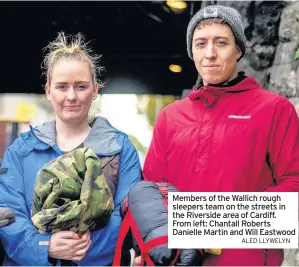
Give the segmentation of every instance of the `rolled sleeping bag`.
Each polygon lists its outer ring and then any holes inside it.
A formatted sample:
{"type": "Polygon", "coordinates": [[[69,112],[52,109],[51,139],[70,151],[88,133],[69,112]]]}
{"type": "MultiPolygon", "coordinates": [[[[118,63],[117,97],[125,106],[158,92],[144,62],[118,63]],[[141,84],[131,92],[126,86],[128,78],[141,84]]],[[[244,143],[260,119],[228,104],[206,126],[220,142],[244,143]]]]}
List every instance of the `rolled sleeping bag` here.
{"type": "MultiPolygon", "coordinates": [[[[164,197],[159,188],[163,187],[167,188],[168,192],[178,192],[178,190],[172,185],[165,183],[155,183],[147,181],[140,181],[135,187],[131,189],[128,195],[128,205],[131,211],[131,213],[139,230],[145,244],[146,243],[155,238],[168,235],[168,215],[167,208],[164,201],[164,197]]],[[[177,249],[168,249],[168,244],[163,244],[153,248],[148,252],[151,259],[156,266],[169,266],[175,258],[177,254],[177,249]]],[[[189,265],[202,265],[202,255],[200,251],[196,249],[183,249],[180,253],[175,265],[182,266],[189,265]]],[[[132,240],[135,245],[137,240],[132,240]]]]}
{"type": "Polygon", "coordinates": [[[178,260],[176,261],[174,265],[177,266],[202,266],[203,264],[203,255],[201,251],[197,249],[182,249],[179,256],[178,260]]]}

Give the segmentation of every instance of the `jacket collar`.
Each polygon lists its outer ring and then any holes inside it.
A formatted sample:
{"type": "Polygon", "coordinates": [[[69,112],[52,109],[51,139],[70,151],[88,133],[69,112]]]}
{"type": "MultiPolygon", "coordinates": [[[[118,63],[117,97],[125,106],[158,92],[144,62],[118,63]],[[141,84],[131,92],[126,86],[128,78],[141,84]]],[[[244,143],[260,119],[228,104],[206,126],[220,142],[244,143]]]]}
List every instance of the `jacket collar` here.
{"type": "MultiPolygon", "coordinates": [[[[116,154],[120,152],[122,147],[117,138],[119,131],[114,128],[108,121],[108,120],[102,117],[97,117],[91,124],[91,130],[88,136],[83,143],[85,147],[90,147],[94,153],[98,155],[107,156],[116,154]]],[[[22,139],[29,145],[24,147],[25,154],[27,154],[33,149],[41,150],[45,150],[51,147],[53,148],[57,147],[56,140],[56,126],[55,121],[50,121],[52,122],[47,122],[40,126],[34,128],[30,126],[31,131],[27,135],[22,133],[22,139]]]]}
{"type": "Polygon", "coordinates": [[[219,87],[207,85],[206,86],[194,87],[192,91],[190,92],[189,97],[192,100],[197,100],[197,99],[205,101],[206,106],[209,107],[213,106],[217,101],[220,95],[225,94],[230,94],[239,93],[250,90],[259,88],[259,85],[253,77],[247,77],[238,83],[232,86],[223,86],[219,87]]]}

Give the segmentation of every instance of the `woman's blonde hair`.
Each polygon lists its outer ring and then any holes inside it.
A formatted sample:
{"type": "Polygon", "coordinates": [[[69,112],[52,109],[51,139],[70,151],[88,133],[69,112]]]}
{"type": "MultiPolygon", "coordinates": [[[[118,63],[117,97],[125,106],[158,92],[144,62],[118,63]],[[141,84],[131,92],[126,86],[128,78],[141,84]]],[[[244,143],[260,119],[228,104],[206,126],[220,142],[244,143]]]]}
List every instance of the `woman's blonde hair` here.
{"type": "Polygon", "coordinates": [[[88,64],[93,82],[98,83],[101,88],[102,84],[97,78],[101,75],[101,72],[105,69],[99,63],[101,55],[97,55],[93,53],[92,49],[88,46],[88,42],[85,42],[85,38],[80,32],[75,35],[66,35],[62,30],[58,35],[55,40],[49,43],[49,45],[42,50],[47,52],[43,61],[42,66],[46,79],[47,83],[50,84],[51,80],[51,76],[53,68],[56,62],[61,59],[72,59],[84,61],[88,64]]]}

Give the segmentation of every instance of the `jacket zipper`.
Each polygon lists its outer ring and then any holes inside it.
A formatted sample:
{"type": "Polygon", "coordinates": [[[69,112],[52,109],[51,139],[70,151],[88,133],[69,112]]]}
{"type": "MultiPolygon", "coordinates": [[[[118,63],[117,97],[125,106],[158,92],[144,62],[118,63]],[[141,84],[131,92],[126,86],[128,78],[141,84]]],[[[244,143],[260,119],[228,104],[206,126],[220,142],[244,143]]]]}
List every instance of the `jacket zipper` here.
{"type": "MultiPolygon", "coordinates": [[[[107,162],[103,167],[102,165],[102,169],[108,165],[108,164],[114,160],[117,155],[114,155],[112,159],[107,162]]],[[[100,155],[97,156],[100,157],[100,155]]]]}

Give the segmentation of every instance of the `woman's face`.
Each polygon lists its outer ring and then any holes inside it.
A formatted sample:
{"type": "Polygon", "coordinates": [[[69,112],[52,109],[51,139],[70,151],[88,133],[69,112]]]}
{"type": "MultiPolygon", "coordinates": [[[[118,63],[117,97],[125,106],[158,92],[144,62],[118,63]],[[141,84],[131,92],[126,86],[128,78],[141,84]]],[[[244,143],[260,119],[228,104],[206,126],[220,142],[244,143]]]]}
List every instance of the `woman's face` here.
{"type": "Polygon", "coordinates": [[[94,83],[92,77],[88,64],[83,61],[72,59],[61,59],[54,64],[50,79],[50,84],[46,84],[46,91],[47,97],[51,102],[57,117],[63,122],[69,124],[78,124],[88,119],[88,114],[92,101],[97,97],[98,91],[98,85],[94,83]]]}

